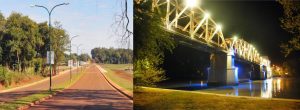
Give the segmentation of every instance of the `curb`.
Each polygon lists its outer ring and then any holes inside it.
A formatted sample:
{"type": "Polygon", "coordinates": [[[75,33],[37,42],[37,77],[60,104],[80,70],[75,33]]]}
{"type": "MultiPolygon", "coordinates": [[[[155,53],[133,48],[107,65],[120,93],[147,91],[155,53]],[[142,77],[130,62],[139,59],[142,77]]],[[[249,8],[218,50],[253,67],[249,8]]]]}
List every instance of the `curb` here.
{"type": "Polygon", "coordinates": [[[105,70],[98,65],[96,65],[96,66],[101,73],[104,77],[107,82],[114,88],[121,93],[127,97],[131,100],[133,100],[133,93],[123,88],[116,84],[112,81],[104,74],[106,71],[107,70],[105,70]]]}
{"type": "Polygon", "coordinates": [[[46,100],[51,98],[57,94],[58,93],[60,93],[64,90],[60,90],[52,94],[50,94],[50,95],[40,99],[36,101],[30,103],[26,105],[22,106],[16,109],[19,110],[27,110],[32,106],[36,105],[46,100]]]}

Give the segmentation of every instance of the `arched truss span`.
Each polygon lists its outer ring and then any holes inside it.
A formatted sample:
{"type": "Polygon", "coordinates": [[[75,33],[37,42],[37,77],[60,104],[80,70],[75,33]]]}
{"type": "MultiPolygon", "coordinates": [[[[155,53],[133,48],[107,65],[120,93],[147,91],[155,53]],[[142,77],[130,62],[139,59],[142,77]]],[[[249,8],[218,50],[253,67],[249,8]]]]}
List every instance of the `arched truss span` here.
{"type": "MultiPolygon", "coordinates": [[[[165,26],[164,26],[167,30],[180,33],[190,37],[191,39],[203,42],[207,44],[207,45],[211,45],[223,49],[226,53],[234,51],[234,55],[236,55],[248,61],[253,62],[260,64],[264,62],[269,63],[269,60],[261,57],[257,50],[251,44],[247,42],[242,39],[236,39],[231,38],[225,39],[222,32],[222,26],[216,23],[210,16],[210,14],[202,9],[199,4],[194,6],[189,6],[184,2],[188,0],[152,0],[152,10],[158,10],[159,14],[160,13],[166,16],[163,18],[165,26]]],[[[201,1],[197,0],[195,1],[201,1]]]]}

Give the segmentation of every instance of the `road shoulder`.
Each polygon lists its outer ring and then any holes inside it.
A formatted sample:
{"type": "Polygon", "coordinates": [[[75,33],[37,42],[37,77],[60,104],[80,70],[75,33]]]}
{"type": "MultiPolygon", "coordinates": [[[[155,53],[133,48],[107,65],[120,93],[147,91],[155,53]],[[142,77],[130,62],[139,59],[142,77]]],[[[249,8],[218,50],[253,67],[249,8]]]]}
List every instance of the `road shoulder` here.
{"type": "Polygon", "coordinates": [[[130,99],[133,100],[133,92],[127,90],[121,87],[115,83],[110,79],[106,76],[107,71],[101,67],[101,66],[97,64],[96,66],[102,74],[109,84],[121,93],[130,99]]]}

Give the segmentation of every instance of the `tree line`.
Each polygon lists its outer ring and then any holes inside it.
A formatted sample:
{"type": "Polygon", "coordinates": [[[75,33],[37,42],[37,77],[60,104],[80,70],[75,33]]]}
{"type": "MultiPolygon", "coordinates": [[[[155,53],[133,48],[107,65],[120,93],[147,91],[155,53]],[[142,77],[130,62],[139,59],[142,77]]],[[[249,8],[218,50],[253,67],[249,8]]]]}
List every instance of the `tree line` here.
{"type": "Polygon", "coordinates": [[[125,64],[132,63],[132,57],[133,51],[130,49],[114,48],[102,48],[98,47],[100,48],[95,48],[91,50],[92,59],[97,63],[101,63],[116,64],[125,64]]]}
{"type": "Polygon", "coordinates": [[[300,71],[299,67],[300,61],[299,57],[300,53],[300,22],[299,24],[300,18],[300,2],[295,0],[278,0],[277,2],[281,5],[283,10],[283,14],[281,18],[280,19],[281,23],[281,27],[291,35],[293,36],[286,42],[284,42],[279,46],[283,49],[280,51],[284,54],[285,58],[285,60],[282,65],[285,72],[292,76],[300,77],[300,71]]]}
{"type": "Polygon", "coordinates": [[[50,29],[49,28],[47,22],[38,23],[34,21],[27,16],[25,16],[19,13],[13,12],[6,19],[1,12],[0,15],[0,64],[10,69],[13,69],[22,72],[26,70],[26,68],[30,67],[37,66],[41,72],[44,72],[46,65],[45,66],[46,60],[46,54],[49,47],[50,37],[51,39],[51,44],[53,52],[54,50],[55,56],[54,69],[56,69],[57,64],[62,61],[63,61],[65,57],[64,53],[67,49],[67,46],[69,42],[69,37],[65,30],[64,30],[59,22],[54,22],[54,26],[50,29]],[[50,31],[50,36],[49,38],[48,35],[50,31]]]}

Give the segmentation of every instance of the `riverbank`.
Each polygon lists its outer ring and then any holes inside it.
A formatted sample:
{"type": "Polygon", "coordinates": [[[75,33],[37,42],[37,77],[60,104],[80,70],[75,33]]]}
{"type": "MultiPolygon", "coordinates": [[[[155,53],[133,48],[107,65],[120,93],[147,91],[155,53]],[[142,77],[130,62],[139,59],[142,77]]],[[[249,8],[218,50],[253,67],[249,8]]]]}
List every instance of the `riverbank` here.
{"type": "Polygon", "coordinates": [[[138,110],[154,110],[160,109],[164,110],[171,109],[213,109],[213,110],[217,109],[222,110],[253,109],[257,110],[258,109],[270,109],[291,110],[300,109],[300,101],[280,100],[267,99],[261,98],[252,98],[232,96],[218,95],[209,93],[199,92],[187,91],[153,88],[143,87],[134,91],[134,108],[138,110]]]}

